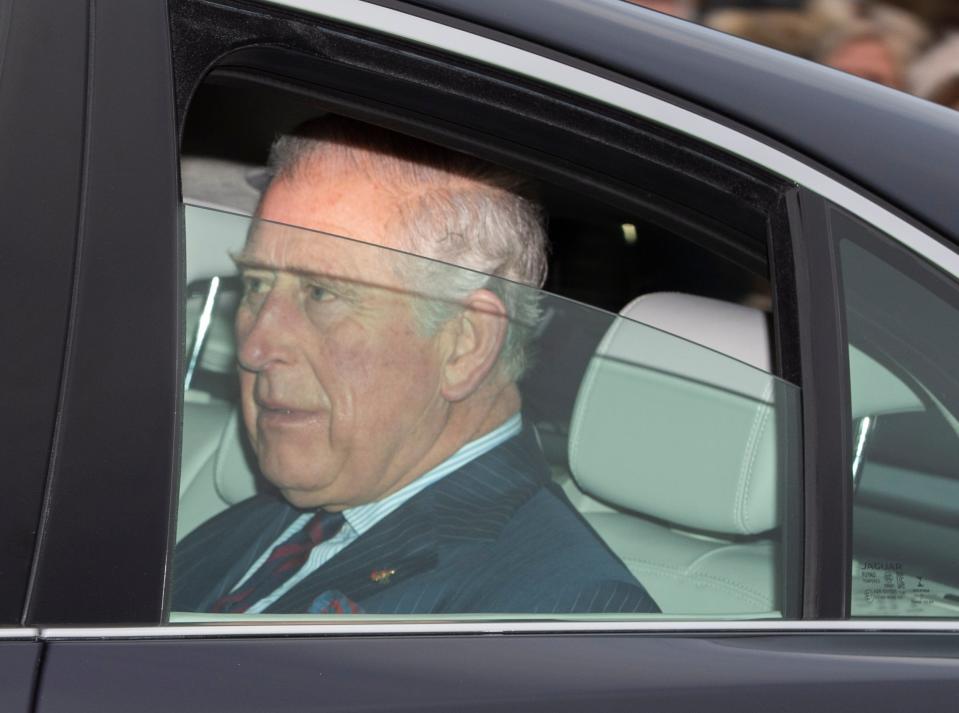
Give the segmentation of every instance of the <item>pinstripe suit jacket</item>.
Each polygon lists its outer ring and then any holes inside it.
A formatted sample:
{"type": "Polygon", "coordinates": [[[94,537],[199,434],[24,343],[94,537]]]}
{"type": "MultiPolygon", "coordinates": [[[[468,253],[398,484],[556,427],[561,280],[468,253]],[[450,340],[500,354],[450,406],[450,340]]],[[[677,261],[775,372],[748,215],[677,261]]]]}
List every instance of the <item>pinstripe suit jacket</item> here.
{"type": "MultiPolygon", "coordinates": [[[[584,521],[550,479],[548,468],[528,430],[486,453],[411,498],[268,607],[267,613],[306,613],[319,596],[345,596],[369,613],[511,613],[658,612],[650,596],[584,521]],[[371,572],[395,570],[389,578],[373,578],[371,572]]],[[[215,601],[231,589],[263,551],[302,513],[278,497],[257,495],[210,519],[178,545],[174,558],[172,608],[176,611],[209,611],[215,601]]]]}

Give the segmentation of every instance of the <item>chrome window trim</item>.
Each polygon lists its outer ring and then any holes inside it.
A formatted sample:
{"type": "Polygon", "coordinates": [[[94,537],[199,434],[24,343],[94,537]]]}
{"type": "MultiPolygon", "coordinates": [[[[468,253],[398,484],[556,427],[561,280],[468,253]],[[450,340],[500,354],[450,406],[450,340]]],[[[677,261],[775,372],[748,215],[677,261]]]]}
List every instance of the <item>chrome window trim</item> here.
{"type": "Polygon", "coordinates": [[[301,624],[183,625],[148,627],[62,627],[40,629],[41,640],[231,638],[283,637],[485,634],[601,634],[606,633],[639,634],[690,634],[759,633],[766,634],[795,633],[886,632],[922,632],[959,633],[959,620],[926,620],[762,621],[714,621],[665,621],[495,622],[428,622],[348,624],[322,623],[301,624]]]}
{"type": "Polygon", "coordinates": [[[0,640],[33,640],[40,637],[40,629],[34,628],[10,627],[12,628],[0,628],[0,640]]]}
{"type": "Polygon", "coordinates": [[[358,0],[266,0],[273,4],[328,18],[431,47],[447,53],[456,54],[580,94],[667,126],[758,164],[787,179],[805,187],[844,208],[959,279],[959,254],[888,210],[794,157],[723,125],[663,100],[560,62],[522,49],[429,20],[358,0]]]}

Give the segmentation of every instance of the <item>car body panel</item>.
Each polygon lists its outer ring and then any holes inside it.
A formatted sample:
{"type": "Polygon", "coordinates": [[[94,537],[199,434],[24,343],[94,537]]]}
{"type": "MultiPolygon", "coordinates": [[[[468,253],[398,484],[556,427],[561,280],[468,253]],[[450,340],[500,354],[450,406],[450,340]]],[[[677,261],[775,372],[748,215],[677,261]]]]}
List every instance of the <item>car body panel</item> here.
{"type": "Polygon", "coordinates": [[[83,7],[50,0],[26,2],[0,0],[0,23],[8,21],[6,39],[0,26],[0,126],[5,138],[0,143],[0,230],[3,239],[0,254],[8,297],[0,324],[0,342],[6,346],[0,383],[5,407],[0,414],[0,454],[4,465],[0,479],[5,501],[0,519],[0,626],[20,623],[33,558],[60,398],[60,381],[71,295],[76,229],[80,214],[79,196],[85,87],[86,17],[83,7]]]}
{"type": "Polygon", "coordinates": [[[502,635],[339,637],[276,639],[221,639],[93,642],[61,641],[50,643],[45,666],[45,684],[36,713],[138,711],[202,710],[207,713],[320,710],[405,711],[441,710],[460,711],[581,711],[584,706],[606,711],[635,711],[639,705],[662,711],[699,711],[716,706],[741,711],[805,711],[855,705],[874,711],[901,711],[921,699],[924,710],[949,710],[959,695],[959,640],[951,636],[931,641],[915,635],[845,634],[826,636],[812,634],[687,636],[606,634],[558,635],[502,635]]]}
{"type": "MultiPolygon", "coordinates": [[[[174,474],[178,462],[177,407],[179,399],[179,242],[176,238],[179,220],[175,121],[166,5],[150,0],[90,4],[88,21],[95,34],[88,45],[89,81],[83,141],[85,156],[82,192],[83,219],[78,228],[78,251],[73,288],[73,301],[57,436],[53,451],[52,488],[48,500],[27,620],[45,623],[159,619],[162,613],[165,559],[168,543],[174,474]],[[99,585],[92,581],[105,575],[113,581],[99,585]]],[[[75,28],[86,37],[87,24],[75,28]]],[[[71,6],[87,4],[70,0],[71,6]]]]}
{"type": "Polygon", "coordinates": [[[16,641],[0,638],[0,692],[2,692],[2,709],[11,713],[31,713],[37,673],[42,646],[38,641],[16,641]]]}

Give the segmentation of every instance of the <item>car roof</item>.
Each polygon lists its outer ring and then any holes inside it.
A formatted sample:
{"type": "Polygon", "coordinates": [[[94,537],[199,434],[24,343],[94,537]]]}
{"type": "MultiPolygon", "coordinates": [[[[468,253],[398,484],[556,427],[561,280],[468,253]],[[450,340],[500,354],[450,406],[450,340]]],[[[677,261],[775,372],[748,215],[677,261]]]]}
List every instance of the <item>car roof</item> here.
{"type": "Polygon", "coordinates": [[[959,113],[914,97],[729,35],[636,6],[623,0],[537,0],[528,3],[509,0],[412,0],[404,5],[414,5],[543,46],[633,78],[704,107],[762,133],[836,171],[955,242],[959,242],[959,211],[955,207],[959,173],[959,113]]]}

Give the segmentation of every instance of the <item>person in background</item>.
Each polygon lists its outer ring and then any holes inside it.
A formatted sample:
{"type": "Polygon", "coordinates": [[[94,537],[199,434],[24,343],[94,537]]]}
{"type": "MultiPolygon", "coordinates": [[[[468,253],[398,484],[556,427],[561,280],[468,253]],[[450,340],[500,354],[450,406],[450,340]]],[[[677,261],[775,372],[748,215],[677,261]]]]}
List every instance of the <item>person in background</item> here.
{"type": "Polygon", "coordinates": [[[754,9],[730,8],[717,10],[707,14],[704,19],[704,24],[714,29],[806,59],[812,59],[817,42],[824,32],[828,30],[829,25],[817,14],[798,9],[766,8],[754,9]]]}
{"type": "Polygon", "coordinates": [[[828,14],[834,29],[824,35],[812,58],[826,65],[899,90],[906,90],[909,67],[930,42],[931,34],[928,29],[917,17],[906,11],[888,5],[835,0],[829,5],[823,0],[812,5],[811,11],[828,14]]]}
{"type": "Polygon", "coordinates": [[[909,89],[918,96],[954,109],[959,110],[959,32],[954,32],[934,47],[914,64],[909,73],[909,89]]]}
{"type": "Polygon", "coordinates": [[[908,11],[921,18],[929,27],[938,28],[959,27],[959,3],[954,0],[882,0],[887,3],[908,11]]]}
{"type": "Polygon", "coordinates": [[[666,14],[686,20],[696,20],[699,13],[698,0],[628,0],[629,2],[666,14]]]}
{"type": "Polygon", "coordinates": [[[706,13],[704,25],[807,59],[811,59],[843,71],[898,89],[907,90],[909,67],[930,41],[931,31],[916,15],[897,7],[867,0],[809,0],[800,7],[789,9],[765,7],[740,7],[716,10],[706,13]]]}

